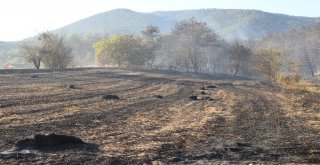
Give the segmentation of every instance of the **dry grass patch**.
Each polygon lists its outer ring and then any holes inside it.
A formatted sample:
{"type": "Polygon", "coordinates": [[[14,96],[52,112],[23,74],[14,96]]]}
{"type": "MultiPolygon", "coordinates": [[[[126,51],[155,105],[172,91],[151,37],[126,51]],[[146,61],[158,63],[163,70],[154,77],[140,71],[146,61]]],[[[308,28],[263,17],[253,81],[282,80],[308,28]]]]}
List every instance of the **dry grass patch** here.
{"type": "Polygon", "coordinates": [[[26,118],[26,116],[13,114],[13,115],[6,116],[2,116],[2,118],[0,115],[0,122],[5,122],[9,123],[13,121],[21,120],[25,120],[26,118]]]}
{"type": "Polygon", "coordinates": [[[66,107],[65,110],[69,112],[74,112],[72,113],[80,111],[80,108],[77,106],[73,105],[69,107],[66,107]]]}

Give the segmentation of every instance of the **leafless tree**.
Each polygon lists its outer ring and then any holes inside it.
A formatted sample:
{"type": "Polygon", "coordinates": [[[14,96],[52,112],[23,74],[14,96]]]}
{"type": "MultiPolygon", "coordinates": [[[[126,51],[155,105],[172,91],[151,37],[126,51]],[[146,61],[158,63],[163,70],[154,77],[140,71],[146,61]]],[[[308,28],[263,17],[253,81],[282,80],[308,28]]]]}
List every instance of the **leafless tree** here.
{"type": "Polygon", "coordinates": [[[22,41],[19,45],[22,57],[24,58],[26,62],[33,64],[34,66],[37,70],[40,69],[41,63],[45,55],[40,52],[40,46],[32,40],[28,40],[30,41],[22,41]]]}
{"type": "Polygon", "coordinates": [[[229,49],[230,54],[230,58],[229,56],[230,61],[229,66],[230,64],[230,69],[233,71],[231,72],[233,77],[237,76],[239,73],[240,72],[248,72],[248,65],[250,61],[251,50],[248,48],[239,43],[239,41],[236,41],[235,43],[230,46],[230,51],[229,49]]]}
{"type": "Polygon", "coordinates": [[[213,30],[208,27],[206,23],[200,22],[192,18],[191,19],[182,21],[183,22],[178,23],[172,31],[171,35],[173,36],[176,41],[177,45],[176,53],[180,58],[183,66],[188,70],[190,66],[194,72],[199,72],[204,65],[205,67],[206,60],[205,56],[208,48],[212,45],[211,44],[217,41],[219,37],[213,30]]]}
{"type": "Polygon", "coordinates": [[[71,54],[72,50],[69,46],[66,45],[64,36],[59,36],[50,32],[46,32],[38,35],[36,39],[33,39],[21,42],[19,46],[20,46],[21,53],[23,58],[28,62],[33,64],[34,65],[36,69],[40,69],[41,63],[44,63],[45,67],[50,68],[58,69],[67,67],[70,62],[71,62],[73,58],[71,54]]]}
{"type": "Polygon", "coordinates": [[[153,68],[154,63],[156,58],[157,52],[156,52],[159,48],[160,47],[159,42],[159,32],[160,34],[159,28],[155,26],[149,25],[142,31],[141,30],[142,36],[142,41],[146,49],[148,56],[149,54],[149,60],[150,58],[148,65],[151,67],[149,68],[153,68]]]}
{"type": "Polygon", "coordinates": [[[58,69],[66,68],[70,63],[72,61],[73,57],[71,54],[72,50],[65,42],[65,36],[59,35],[61,36],[48,32],[39,35],[38,39],[41,41],[41,48],[40,53],[45,55],[44,58],[44,63],[47,68],[58,69]]]}

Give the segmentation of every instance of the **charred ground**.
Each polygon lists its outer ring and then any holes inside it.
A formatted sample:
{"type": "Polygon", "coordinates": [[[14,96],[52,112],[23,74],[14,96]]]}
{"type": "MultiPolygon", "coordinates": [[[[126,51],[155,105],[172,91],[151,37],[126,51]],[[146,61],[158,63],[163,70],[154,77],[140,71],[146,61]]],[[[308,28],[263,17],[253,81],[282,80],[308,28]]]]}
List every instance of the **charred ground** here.
{"type": "Polygon", "coordinates": [[[118,164],[197,163],[197,164],[221,161],[238,162],[277,162],[320,163],[320,144],[319,140],[320,130],[320,94],[302,91],[296,92],[288,91],[275,87],[264,85],[256,81],[242,80],[231,81],[213,77],[191,77],[172,74],[112,69],[78,69],[63,71],[35,73],[32,71],[0,72],[0,164],[35,163],[42,163],[59,164],[63,163],[118,164]],[[17,141],[22,140],[37,134],[47,134],[50,133],[75,136],[96,147],[82,147],[59,150],[24,150],[11,152],[17,141]],[[119,99],[105,99],[107,95],[118,96],[119,99]],[[196,99],[190,99],[189,96],[196,96],[196,99]],[[205,88],[213,85],[217,88],[205,88]]]}

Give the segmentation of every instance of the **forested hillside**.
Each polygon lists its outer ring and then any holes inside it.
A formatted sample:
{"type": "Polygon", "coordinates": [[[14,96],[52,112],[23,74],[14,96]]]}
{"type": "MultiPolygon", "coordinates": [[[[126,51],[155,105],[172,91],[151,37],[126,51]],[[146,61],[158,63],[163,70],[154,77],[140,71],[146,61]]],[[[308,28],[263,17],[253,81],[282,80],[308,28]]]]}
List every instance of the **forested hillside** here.
{"type": "Polygon", "coordinates": [[[173,28],[176,23],[182,20],[188,19],[193,17],[200,21],[205,22],[214,30],[227,39],[238,38],[244,39],[247,38],[253,38],[266,36],[268,34],[278,34],[299,28],[309,26],[318,20],[317,18],[299,17],[264,12],[256,10],[217,9],[186,10],[184,11],[165,11],[146,13],[141,13],[125,9],[118,9],[116,10],[109,11],[92,16],[71,24],[57,30],[57,31],[70,33],[93,34],[102,33],[111,35],[118,34],[139,34],[141,30],[148,25],[158,26],[162,33],[167,33],[173,28]]]}
{"type": "MultiPolygon", "coordinates": [[[[221,9],[203,9],[195,10],[173,11],[162,11],[146,13],[141,13],[126,9],[117,9],[95,15],[78,21],[56,30],[52,32],[59,34],[66,35],[68,43],[73,50],[72,54],[74,57],[73,66],[85,66],[94,65],[95,61],[94,52],[92,45],[101,39],[107,37],[111,37],[116,34],[125,35],[125,34],[140,35],[142,30],[149,25],[157,26],[161,35],[165,35],[170,33],[175,27],[178,22],[192,18],[205,23],[224,40],[231,41],[235,39],[258,39],[272,35],[280,35],[296,29],[300,29],[308,27],[318,21],[318,18],[300,17],[269,13],[261,11],[255,10],[221,9]]],[[[2,67],[7,64],[22,64],[21,58],[18,58],[18,42],[0,42],[0,66],[2,67]]]]}

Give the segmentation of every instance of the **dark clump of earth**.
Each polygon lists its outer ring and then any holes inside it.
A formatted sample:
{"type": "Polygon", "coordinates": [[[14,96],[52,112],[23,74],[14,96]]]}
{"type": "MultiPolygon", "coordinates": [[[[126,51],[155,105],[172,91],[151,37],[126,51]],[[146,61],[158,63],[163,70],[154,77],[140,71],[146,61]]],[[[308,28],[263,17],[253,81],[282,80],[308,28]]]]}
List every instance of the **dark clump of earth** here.
{"type": "Polygon", "coordinates": [[[199,93],[205,95],[207,93],[204,91],[202,91],[199,93]]]}
{"type": "Polygon", "coordinates": [[[82,89],[82,88],[76,85],[72,84],[71,85],[70,84],[68,88],[71,89],[82,89]]]}
{"type": "Polygon", "coordinates": [[[26,149],[36,149],[47,148],[58,147],[74,145],[78,145],[85,144],[81,139],[73,136],[62,135],[54,134],[47,134],[49,135],[41,134],[37,134],[32,138],[27,138],[16,142],[15,147],[17,150],[26,149]]]}
{"type": "Polygon", "coordinates": [[[201,90],[206,90],[206,87],[200,87],[201,90]]]}
{"type": "Polygon", "coordinates": [[[214,85],[208,85],[207,88],[213,89],[214,88],[218,88],[214,85]]]}
{"type": "Polygon", "coordinates": [[[33,75],[29,77],[33,78],[39,78],[39,76],[37,75],[33,75]]]}
{"type": "Polygon", "coordinates": [[[120,98],[116,95],[112,95],[108,94],[106,95],[105,96],[104,94],[103,99],[110,100],[119,100],[120,98]]]}
{"type": "Polygon", "coordinates": [[[71,84],[73,85],[69,85],[69,89],[77,89],[75,85],[71,84]]]}
{"type": "Polygon", "coordinates": [[[213,99],[208,96],[206,96],[201,99],[203,100],[208,100],[212,101],[213,99]]]}
{"type": "Polygon", "coordinates": [[[197,100],[198,99],[197,96],[193,96],[193,95],[189,97],[191,100],[197,100]]]}
{"type": "Polygon", "coordinates": [[[162,99],[164,97],[160,95],[154,95],[154,98],[157,98],[162,99]]]}

